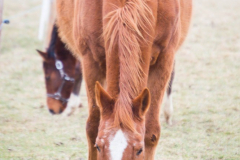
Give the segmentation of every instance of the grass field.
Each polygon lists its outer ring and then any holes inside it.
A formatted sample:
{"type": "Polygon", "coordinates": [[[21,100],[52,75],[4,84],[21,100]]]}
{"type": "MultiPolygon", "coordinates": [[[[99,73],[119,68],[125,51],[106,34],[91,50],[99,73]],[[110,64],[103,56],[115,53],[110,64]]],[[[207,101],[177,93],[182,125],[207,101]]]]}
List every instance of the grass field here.
{"type": "MultiPolygon", "coordinates": [[[[161,139],[157,149],[156,160],[220,160],[240,160],[240,30],[240,0],[199,0],[194,2],[194,11],[192,25],[188,38],[176,57],[176,76],[173,87],[174,109],[173,126],[166,126],[163,116],[160,117],[162,124],[161,139]]],[[[0,160],[22,159],[41,160],[68,160],[87,160],[87,144],[85,132],[85,123],[87,116],[87,98],[83,87],[81,94],[84,106],[79,112],[70,117],[52,116],[45,107],[45,88],[40,55],[36,53],[35,49],[42,49],[42,43],[37,40],[38,27],[40,16],[40,10],[41,0],[5,0],[4,11],[4,18],[8,18],[12,21],[10,25],[4,25],[2,36],[2,42],[0,58],[0,160]],[[24,14],[17,14],[34,7],[37,7],[24,14]]]]}

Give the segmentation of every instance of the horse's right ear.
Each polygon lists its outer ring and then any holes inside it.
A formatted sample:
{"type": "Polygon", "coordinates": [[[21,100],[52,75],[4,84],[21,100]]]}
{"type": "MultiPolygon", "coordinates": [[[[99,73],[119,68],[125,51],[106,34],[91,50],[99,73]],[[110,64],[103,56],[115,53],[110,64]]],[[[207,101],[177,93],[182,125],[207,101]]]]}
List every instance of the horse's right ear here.
{"type": "Polygon", "coordinates": [[[45,52],[39,51],[41,50],[36,50],[43,59],[45,62],[48,58],[48,54],[45,52]]]}
{"type": "Polygon", "coordinates": [[[135,115],[141,118],[142,118],[146,115],[146,111],[147,112],[150,105],[151,99],[150,95],[150,91],[146,88],[140,93],[140,95],[136,97],[133,101],[133,111],[135,115]]]}
{"type": "Polygon", "coordinates": [[[102,87],[98,81],[97,81],[95,85],[95,92],[96,102],[98,106],[100,109],[100,111],[102,115],[107,115],[105,114],[111,113],[113,112],[114,100],[102,87]]]}

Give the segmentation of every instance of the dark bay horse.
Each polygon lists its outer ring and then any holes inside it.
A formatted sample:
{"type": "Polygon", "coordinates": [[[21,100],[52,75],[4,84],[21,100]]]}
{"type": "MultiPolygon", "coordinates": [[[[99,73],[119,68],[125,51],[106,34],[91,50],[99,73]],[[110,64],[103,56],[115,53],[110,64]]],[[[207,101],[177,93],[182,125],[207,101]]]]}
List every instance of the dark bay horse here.
{"type": "Polygon", "coordinates": [[[46,53],[38,50],[38,54],[39,53],[43,59],[43,67],[45,78],[45,83],[47,94],[47,104],[49,111],[53,114],[58,114],[63,112],[63,115],[69,115],[73,113],[73,111],[81,105],[79,94],[81,88],[82,78],[82,74],[81,63],[75,59],[69,50],[65,48],[65,44],[61,40],[58,35],[57,28],[54,24],[53,28],[50,43],[46,53]]]}
{"type": "Polygon", "coordinates": [[[57,20],[61,37],[75,55],[81,59],[88,97],[89,111],[89,116],[87,121],[86,128],[89,149],[88,160],[135,160],[140,159],[153,160],[158,142],[160,138],[160,108],[167,85],[170,79],[174,64],[174,58],[177,51],[183,42],[188,32],[191,16],[192,4],[192,0],[117,0],[57,0],[57,11],[58,15],[57,20]]]}

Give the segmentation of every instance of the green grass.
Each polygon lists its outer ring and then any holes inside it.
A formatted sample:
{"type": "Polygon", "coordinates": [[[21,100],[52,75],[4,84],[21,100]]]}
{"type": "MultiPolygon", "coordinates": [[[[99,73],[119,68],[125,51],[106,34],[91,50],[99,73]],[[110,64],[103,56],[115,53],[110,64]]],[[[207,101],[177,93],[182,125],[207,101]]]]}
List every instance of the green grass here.
{"type": "MultiPolygon", "coordinates": [[[[240,21],[240,0],[227,1],[223,0],[203,0],[194,2],[194,11],[192,25],[188,38],[176,57],[176,76],[173,87],[174,105],[175,110],[173,122],[173,126],[166,126],[163,116],[161,115],[162,129],[160,142],[157,151],[156,160],[179,160],[183,159],[216,160],[240,160],[240,61],[240,37],[239,33],[240,21]]],[[[85,132],[85,122],[87,118],[87,99],[84,87],[81,94],[85,106],[78,113],[68,118],[60,116],[51,116],[45,107],[45,90],[41,59],[34,49],[42,49],[42,43],[37,38],[40,15],[40,7],[26,15],[15,16],[16,14],[41,4],[41,0],[4,0],[4,18],[11,17],[11,24],[4,26],[2,35],[0,61],[0,160],[30,159],[44,160],[61,159],[86,160],[87,156],[87,144],[85,132]]]]}

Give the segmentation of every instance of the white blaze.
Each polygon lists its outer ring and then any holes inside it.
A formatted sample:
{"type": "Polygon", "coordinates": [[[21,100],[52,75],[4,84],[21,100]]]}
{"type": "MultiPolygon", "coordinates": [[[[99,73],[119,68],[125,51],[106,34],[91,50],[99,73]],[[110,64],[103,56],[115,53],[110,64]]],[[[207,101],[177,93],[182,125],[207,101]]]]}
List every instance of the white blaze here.
{"type": "Polygon", "coordinates": [[[127,141],[126,138],[123,133],[122,130],[118,130],[113,139],[111,140],[110,145],[109,147],[111,156],[111,160],[121,160],[125,149],[126,149],[127,145],[127,141]]]}

